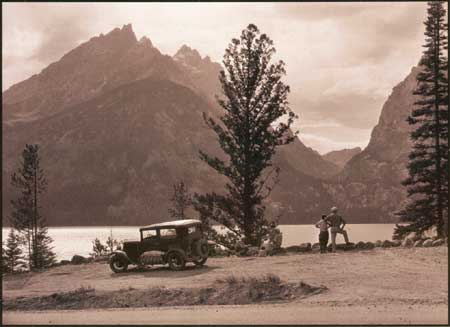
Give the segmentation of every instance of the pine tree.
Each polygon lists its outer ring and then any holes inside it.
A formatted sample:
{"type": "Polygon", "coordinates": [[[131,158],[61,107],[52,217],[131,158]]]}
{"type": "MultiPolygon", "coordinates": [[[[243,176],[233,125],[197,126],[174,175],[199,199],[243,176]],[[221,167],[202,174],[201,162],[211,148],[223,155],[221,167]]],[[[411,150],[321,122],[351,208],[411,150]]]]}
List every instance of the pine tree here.
{"type": "Polygon", "coordinates": [[[5,255],[6,251],[5,246],[3,240],[2,243],[2,270],[1,268],[2,274],[7,272],[8,266],[7,268],[6,253],[5,255]]]}
{"type": "Polygon", "coordinates": [[[397,226],[393,238],[402,238],[405,234],[413,231],[420,234],[435,227],[439,238],[449,233],[445,226],[445,218],[448,214],[448,157],[449,153],[448,142],[448,122],[449,118],[448,105],[448,82],[447,33],[446,12],[442,2],[428,2],[428,17],[424,23],[426,27],[424,51],[419,64],[422,71],[417,75],[417,87],[414,92],[418,97],[411,114],[407,120],[414,128],[410,135],[413,142],[413,146],[409,156],[409,162],[408,166],[409,176],[403,183],[407,188],[407,193],[410,200],[404,209],[398,213],[401,220],[410,223],[404,226],[397,226]]]}
{"type": "Polygon", "coordinates": [[[227,157],[225,161],[200,151],[200,158],[217,172],[227,178],[226,189],[227,195],[213,193],[202,195],[196,194],[194,205],[204,223],[215,221],[224,226],[233,234],[246,244],[259,245],[261,238],[266,232],[268,222],[264,216],[265,207],[261,203],[270,193],[278,180],[279,168],[273,165],[271,160],[277,147],[294,141],[295,135],[290,132],[290,127],[296,117],[288,107],[287,96],[290,88],[280,80],[286,74],[283,61],[272,64],[271,59],[275,51],[272,40],[265,34],[261,34],[256,25],[250,24],[242,33],[239,39],[233,39],[226,50],[223,59],[225,70],[220,72],[219,78],[225,98],[217,101],[224,111],[219,123],[204,114],[205,123],[216,133],[221,148],[227,157]]]}
{"type": "Polygon", "coordinates": [[[56,263],[56,255],[53,251],[53,247],[51,245],[53,241],[52,239],[48,234],[48,230],[46,226],[42,224],[38,228],[36,243],[36,249],[33,256],[35,262],[33,267],[40,269],[49,267],[56,263]]]}
{"type": "Polygon", "coordinates": [[[15,233],[13,228],[11,228],[7,239],[6,247],[4,250],[4,271],[13,273],[19,270],[25,266],[25,260],[24,262],[23,252],[20,247],[22,243],[22,241],[19,235],[15,233]]]}
{"type": "Polygon", "coordinates": [[[171,216],[175,219],[188,219],[186,214],[186,210],[192,205],[192,199],[187,186],[185,185],[184,181],[180,181],[173,185],[173,194],[171,200],[172,204],[172,208],[169,208],[169,212],[171,216]]]}
{"type": "Polygon", "coordinates": [[[28,145],[28,143],[22,153],[22,161],[19,168],[11,175],[11,184],[20,193],[17,199],[13,199],[11,202],[13,209],[10,218],[11,225],[23,235],[26,241],[28,253],[28,262],[30,269],[35,269],[46,268],[54,262],[55,255],[50,246],[52,240],[48,235],[45,221],[40,212],[41,208],[40,203],[41,195],[45,192],[47,183],[45,175],[43,170],[40,166],[39,149],[39,145],[28,145]]]}

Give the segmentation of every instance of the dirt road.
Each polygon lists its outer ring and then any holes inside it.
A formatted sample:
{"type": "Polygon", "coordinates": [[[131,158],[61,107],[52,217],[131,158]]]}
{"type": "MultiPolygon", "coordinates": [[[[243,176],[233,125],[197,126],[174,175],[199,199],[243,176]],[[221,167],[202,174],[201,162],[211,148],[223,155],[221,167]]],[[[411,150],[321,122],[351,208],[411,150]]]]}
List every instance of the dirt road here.
{"type": "Polygon", "coordinates": [[[286,282],[305,282],[312,285],[325,285],[329,291],[298,301],[285,304],[273,304],[242,306],[204,306],[172,308],[93,310],[78,312],[71,311],[57,312],[3,312],[4,322],[14,324],[34,322],[57,323],[183,323],[337,323],[443,323],[448,323],[448,260],[446,247],[408,249],[402,248],[382,249],[360,252],[345,252],[324,255],[306,254],[258,258],[219,258],[209,260],[207,266],[201,269],[192,268],[185,271],[173,272],[163,268],[156,268],[143,272],[133,271],[123,274],[113,274],[105,264],[96,264],[58,267],[42,273],[25,274],[21,276],[8,276],[3,279],[3,299],[44,295],[78,289],[82,286],[94,287],[97,292],[125,289],[130,287],[143,289],[156,286],[174,287],[201,287],[209,285],[219,278],[230,276],[255,276],[273,272],[286,282]]]}
{"type": "Polygon", "coordinates": [[[31,312],[7,312],[3,314],[3,323],[8,324],[113,324],[245,324],[447,324],[447,306],[443,305],[436,306],[422,305],[416,306],[404,305],[396,306],[394,311],[389,305],[329,307],[305,305],[297,304],[267,305],[223,306],[168,307],[162,308],[99,310],[31,312]]]}

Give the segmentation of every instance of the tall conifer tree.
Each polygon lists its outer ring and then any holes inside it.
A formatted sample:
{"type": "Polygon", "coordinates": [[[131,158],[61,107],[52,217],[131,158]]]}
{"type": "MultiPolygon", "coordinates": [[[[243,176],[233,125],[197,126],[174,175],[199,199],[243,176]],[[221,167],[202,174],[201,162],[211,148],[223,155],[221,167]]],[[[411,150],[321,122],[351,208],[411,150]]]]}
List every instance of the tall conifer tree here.
{"type": "Polygon", "coordinates": [[[289,129],[296,115],[288,108],[287,96],[290,88],[281,81],[286,72],[282,61],[272,64],[271,59],[275,51],[272,40],[265,34],[261,34],[256,25],[250,24],[242,33],[239,39],[233,39],[226,50],[223,59],[225,70],[220,72],[219,78],[225,98],[217,101],[224,111],[219,123],[210,117],[204,117],[207,124],[217,135],[219,144],[227,159],[223,160],[200,151],[200,158],[220,174],[227,178],[226,189],[228,194],[224,195],[213,193],[195,196],[195,207],[203,221],[213,220],[226,227],[233,236],[247,244],[258,245],[266,231],[268,222],[264,216],[265,207],[261,203],[269,194],[276,183],[279,169],[273,166],[272,158],[277,147],[292,142],[296,136],[289,129]]]}
{"type": "Polygon", "coordinates": [[[47,183],[43,169],[40,167],[39,146],[27,144],[22,153],[22,161],[19,168],[11,175],[11,183],[19,192],[18,198],[11,200],[13,210],[10,219],[13,228],[19,231],[25,238],[28,250],[28,262],[31,269],[37,268],[38,269],[47,267],[55,261],[55,256],[50,245],[52,240],[48,235],[45,220],[41,214],[41,204],[40,206],[41,195],[45,192],[47,183]]]}
{"type": "Polygon", "coordinates": [[[190,194],[188,188],[184,182],[185,181],[180,181],[173,185],[173,195],[171,199],[172,205],[171,209],[169,207],[169,212],[172,217],[176,219],[188,219],[188,216],[186,214],[187,209],[192,206],[192,199],[190,194]]]}
{"type": "Polygon", "coordinates": [[[435,226],[439,238],[447,235],[449,231],[445,228],[448,211],[448,174],[449,170],[448,161],[449,150],[448,145],[448,123],[449,119],[448,104],[448,83],[447,32],[446,11],[443,6],[443,2],[434,1],[428,3],[425,37],[425,42],[423,56],[419,63],[421,70],[417,77],[417,87],[413,93],[419,97],[407,122],[414,127],[410,136],[413,142],[413,147],[409,157],[409,162],[408,166],[409,176],[403,183],[406,187],[410,201],[403,210],[398,213],[402,221],[411,222],[405,226],[397,226],[394,237],[399,238],[412,231],[421,234],[435,226]]]}

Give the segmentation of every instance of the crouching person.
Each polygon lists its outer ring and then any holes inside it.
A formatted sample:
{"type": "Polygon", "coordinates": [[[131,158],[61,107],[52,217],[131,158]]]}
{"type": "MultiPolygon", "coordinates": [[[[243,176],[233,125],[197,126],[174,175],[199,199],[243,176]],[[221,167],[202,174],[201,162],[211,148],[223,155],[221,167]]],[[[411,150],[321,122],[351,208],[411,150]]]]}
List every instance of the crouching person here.
{"type": "Polygon", "coordinates": [[[273,255],[273,254],[278,252],[281,248],[282,242],[282,234],[280,230],[276,227],[276,223],[272,222],[269,226],[268,232],[266,237],[263,238],[263,242],[260,249],[260,255],[264,256],[264,252],[269,255],[273,255]]]}

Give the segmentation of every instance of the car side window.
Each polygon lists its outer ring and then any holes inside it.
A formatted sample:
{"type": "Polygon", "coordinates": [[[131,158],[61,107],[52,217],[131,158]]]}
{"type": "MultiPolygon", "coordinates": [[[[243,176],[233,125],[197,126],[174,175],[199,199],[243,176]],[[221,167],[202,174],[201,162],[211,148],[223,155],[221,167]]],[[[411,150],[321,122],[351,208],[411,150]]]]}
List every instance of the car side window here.
{"type": "Polygon", "coordinates": [[[189,235],[195,233],[196,231],[196,226],[192,226],[188,228],[188,233],[189,235]]]}
{"type": "Polygon", "coordinates": [[[156,238],[157,236],[157,231],[155,230],[144,230],[143,232],[142,230],[143,235],[143,239],[147,239],[156,238]]]}
{"type": "Polygon", "coordinates": [[[171,228],[167,229],[162,229],[160,230],[160,234],[161,238],[165,239],[169,239],[176,238],[176,230],[174,228],[171,228]]]}

